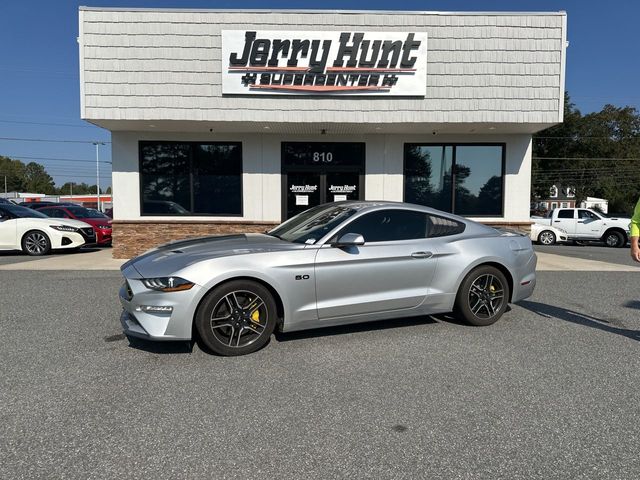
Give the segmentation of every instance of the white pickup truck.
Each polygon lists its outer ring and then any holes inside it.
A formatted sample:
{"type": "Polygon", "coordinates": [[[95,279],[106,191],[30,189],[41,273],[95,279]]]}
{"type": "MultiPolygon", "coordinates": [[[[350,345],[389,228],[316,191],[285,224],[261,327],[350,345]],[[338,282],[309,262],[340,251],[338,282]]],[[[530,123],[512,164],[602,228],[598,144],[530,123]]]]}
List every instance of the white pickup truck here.
{"type": "Polygon", "coordinates": [[[530,218],[534,223],[553,226],[566,232],[569,240],[596,240],[602,241],[609,247],[625,247],[629,236],[630,218],[616,217],[609,217],[599,212],[585,208],[558,208],[551,210],[545,218],[535,217],[530,218]]]}

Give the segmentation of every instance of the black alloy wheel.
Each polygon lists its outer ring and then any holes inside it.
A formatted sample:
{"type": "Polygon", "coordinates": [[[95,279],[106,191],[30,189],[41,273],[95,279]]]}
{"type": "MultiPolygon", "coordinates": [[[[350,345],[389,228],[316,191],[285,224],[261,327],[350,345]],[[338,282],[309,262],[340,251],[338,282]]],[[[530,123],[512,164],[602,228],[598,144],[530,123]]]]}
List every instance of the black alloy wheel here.
{"type": "Polygon", "coordinates": [[[455,315],[474,326],[486,326],[495,323],[503,314],[506,310],[510,296],[509,285],[503,273],[495,267],[489,266],[482,266],[475,269],[466,276],[460,287],[456,299],[454,310],[455,315]]]}
{"type": "Polygon", "coordinates": [[[269,290],[258,282],[238,280],[223,284],[212,291],[206,296],[196,314],[196,328],[204,344],[216,354],[227,356],[235,356],[251,353],[261,348],[268,342],[277,322],[277,311],[275,302],[269,290]]]}
{"type": "Polygon", "coordinates": [[[38,256],[47,255],[51,250],[51,243],[47,235],[43,232],[35,230],[27,232],[23,237],[21,242],[22,246],[22,250],[30,256],[38,256]]]}

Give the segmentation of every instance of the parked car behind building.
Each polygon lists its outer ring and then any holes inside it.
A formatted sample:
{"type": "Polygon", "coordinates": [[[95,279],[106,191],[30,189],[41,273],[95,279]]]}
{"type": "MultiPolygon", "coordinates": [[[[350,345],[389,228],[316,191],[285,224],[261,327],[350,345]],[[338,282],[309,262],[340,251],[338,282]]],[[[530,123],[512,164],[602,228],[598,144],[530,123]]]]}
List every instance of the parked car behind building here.
{"type": "Polygon", "coordinates": [[[63,249],[70,250],[77,249],[88,243],[95,243],[95,235],[91,226],[81,221],[70,219],[51,219],[39,212],[19,206],[2,203],[0,207],[0,250],[20,250],[29,255],[39,256],[48,254],[53,249],[63,249]]]}
{"type": "Polygon", "coordinates": [[[46,206],[37,210],[49,217],[56,218],[63,218],[76,219],[89,224],[93,227],[96,235],[96,243],[101,246],[111,245],[112,239],[112,220],[108,217],[95,209],[90,209],[75,205],[61,205],[57,206],[46,206]]]}

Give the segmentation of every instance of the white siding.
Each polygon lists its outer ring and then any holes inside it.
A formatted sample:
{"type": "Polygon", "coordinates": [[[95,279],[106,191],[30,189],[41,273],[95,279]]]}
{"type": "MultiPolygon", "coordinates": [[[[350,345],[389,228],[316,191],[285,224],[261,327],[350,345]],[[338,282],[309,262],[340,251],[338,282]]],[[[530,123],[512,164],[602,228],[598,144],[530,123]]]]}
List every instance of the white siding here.
{"type": "Polygon", "coordinates": [[[372,112],[378,122],[466,123],[471,122],[553,124],[561,120],[563,93],[565,14],[472,14],[315,12],[129,11],[86,9],[80,11],[80,44],[83,117],[92,120],[186,120],[256,122],[366,122],[372,112]],[[221,93],[221,29],[304,30],[426,31],[428,35],[427,78],[427,97],[406,99],[353,97],[323,98],[269,96],[223,97],[221,93]]]}

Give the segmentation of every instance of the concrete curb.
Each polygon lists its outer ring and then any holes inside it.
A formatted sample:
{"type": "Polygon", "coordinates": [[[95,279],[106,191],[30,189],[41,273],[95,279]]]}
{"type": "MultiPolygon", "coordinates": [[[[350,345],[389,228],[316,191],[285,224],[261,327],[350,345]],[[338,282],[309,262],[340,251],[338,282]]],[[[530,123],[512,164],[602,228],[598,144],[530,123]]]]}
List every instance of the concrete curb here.
{"type": "Polygon", "coordinates": [[[0,270],[18,271],[71,270],[82,270],[86,271],[97,270],[119,270],[121,265],[127,261],[125,260],[112,258],[112,248],[105,248],[89,251],[81,251],[76,253],[58,254],[28,261],[0,265],[0,270]]]}

